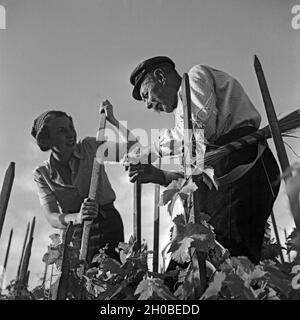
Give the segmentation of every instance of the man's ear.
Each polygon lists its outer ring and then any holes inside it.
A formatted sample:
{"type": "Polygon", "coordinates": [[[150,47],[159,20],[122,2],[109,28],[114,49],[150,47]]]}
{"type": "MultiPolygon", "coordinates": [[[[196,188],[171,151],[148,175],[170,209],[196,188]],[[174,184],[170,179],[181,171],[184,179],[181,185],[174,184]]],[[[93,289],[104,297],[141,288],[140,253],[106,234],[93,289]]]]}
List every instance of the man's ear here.
{"type": "Polygon", "coordinates": [[[162,69],[158,68],[156,69],[155,69],[153,73],[154,77],[154,79],[158,82],[163,86],[166,84],[167,80],[166,74],[165,73],[162,69]]]}

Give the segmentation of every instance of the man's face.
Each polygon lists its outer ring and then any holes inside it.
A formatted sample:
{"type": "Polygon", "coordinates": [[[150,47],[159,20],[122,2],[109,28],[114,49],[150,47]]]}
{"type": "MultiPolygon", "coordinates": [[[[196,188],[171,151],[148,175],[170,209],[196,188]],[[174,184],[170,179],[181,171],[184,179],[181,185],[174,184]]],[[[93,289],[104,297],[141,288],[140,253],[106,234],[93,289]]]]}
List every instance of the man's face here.
{"type": "Polygon", "coordinates": [[[163,111],[164,112],[170,113],[176,108],[177,104],[177,93],[176,89],[167,84],[165,84],[161,81],[152,76],[146,76],[145,80],[141,83],[140,94],[148,109],[152,109],[157,112],[163,111]]]}

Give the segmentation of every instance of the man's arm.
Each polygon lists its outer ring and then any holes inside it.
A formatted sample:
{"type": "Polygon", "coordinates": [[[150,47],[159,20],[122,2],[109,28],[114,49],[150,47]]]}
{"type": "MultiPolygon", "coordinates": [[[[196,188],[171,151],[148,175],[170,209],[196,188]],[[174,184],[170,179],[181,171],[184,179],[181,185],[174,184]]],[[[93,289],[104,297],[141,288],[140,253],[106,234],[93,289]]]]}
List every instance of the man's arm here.
{"type": "Polygon", "coordinates": [[[180,172],[174,172],[170,171],[162,170],[156,167],[151,164],[130,164],[128,167],[129,174],[130,180],[131,182],[135,182],[139,176],[141,179],[141,183],[153,183],[161,185],[167,187],[173,180],[177,180],[184,177],[184,174],[180,172]]]}

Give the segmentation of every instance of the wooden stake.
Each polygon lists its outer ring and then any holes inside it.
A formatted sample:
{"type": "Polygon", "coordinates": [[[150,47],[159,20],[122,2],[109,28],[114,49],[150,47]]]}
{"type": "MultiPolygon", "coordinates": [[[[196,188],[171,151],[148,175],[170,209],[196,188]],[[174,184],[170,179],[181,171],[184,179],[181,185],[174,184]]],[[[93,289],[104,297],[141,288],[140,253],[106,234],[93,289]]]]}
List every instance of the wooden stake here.
{"type": "Polygon", "coordinates": [[[53,263],[52,265],[50,277],[49,292],[48,299],[49,301],[51,297],[52,299],[52,294],[51,289],[53,277],[54,265],[53,263]]]}
{"type": "Polygon", "coordinates": [[[70,222],[67,228],[64,242],[63,253],[61,272],[57,293],[56,300],[65,300],[67,296],[68,290],[69,281],[70,263],[68,251],[68,248],[72,239],[73,231],[72,222],[70,222]]]}
{"type": "Polygon", "coordinates": [[[20,273],[20,284],[22,285],[26,285],[27,273],[28,270],[31,253],[32,246],[33,242],[33,237],[35,226],[35,217],[34,217],[31,224],[29,240],[27,245],[22,263],[22,265],[20,273]]]}
{"type": "MultiPolygon", "coordinates": [[[[271,214],[271,218],[274,230],[276,240],[277,244],[281,247],[281,243],[280,240],[277,226],[275,218],[274,211],[272,210],[271,214]]],[[[279,255],[282,263],[284,263],[284,257],[282,251],[283,250],[280,250],[279,255]]]]}
{"type": "MultiPolygon", "coordinates": [[[[96,200],[96,196],[98,191],[99,185],[99,178],[100,170],[102,162],[102,159],[97,159],[95,155],[93,166],[92,173],[89,192],[89,199],[96,200]]],[[[86,262],[86,260],[88,249],[89,236],[91,228],[93,221],[85,221],[84,223],[81,244],[79,259],[82,262],[86,262]]],[[[99,111],[100,115],[99,128],[97,134],[96,141],[104,141],[105,138],[104,135],[106,123],[106,116],[105,111],[102,107],[99,111]]],[[[84,268],[81,268],[80,272],[82,276],[84,268]]]]}
{"type": "Polygon", "coordinates": [[[15,172],[15,163],[11,162],[7,170],[6,171],[4,179],[0,196],[0,237],[2,236],[1,235],[5,218],[9,200],[13,183],[15,172]]]}
{"type": "Polygon", "coordinates": [[[13,229],[11,229],[8,242],[7,249],[6,251],[4,263],[1,277],[0,286],[0,296],[1,294],[3,283],[3,281],[5,277],[7,266],[8,259],[10,250],[11,242],[13,234],[13,229]]]}
{"type": "Polygon", "coordinates": [[[28,237],[30,227],[30,223],[28,222],[27,228],[23,244],[20,260],[18,268],[17,276],[17,280],[19,279],[20,275],[20,273],[24,257],[25,249],[28,237]]]}
{"type": "MultiPolygon", "coordinates": [[[[286,229],[284,228],[285,242],[285,244],[288,240],[288,237],[286,229]]],[[[291,263],[291,259],[290,252],[287,253],[288,258],[288,262],[291,263]]]]}
{"type": "MultiPolygon", "coordinates": [[[[266,112],[271,132],[277,153],[278,158],[281,168],[282,172],[285,172],[290,166],[285,148],[279,127],[277,118],[271,97],[269,91],[264,74],[261,64],[257,56],[254,54],[254,66],[258,80],[265,107],[266,112]]],[[[300,215],[294,217],[294,219],[297,230],[300,232],[300,215]]],[[[291,178],[291,173],[285,175],[284,177],[285,183],[290,176],[291,178]]],[[[292,204],[291,198],[290,200],[290,204],[292,204]]]]}
{"type": "MultiPolygon", "coordinates": [[[[154,224],[153,245],[153,252],[154,250],[153,257],[153,272],[158,272],[159,258],[159,233],[160,213],[159,203],[160,197],[160,185],[156,183],[155,187],[154,208],[154,224]]],[[[159,159],[158,168],[161,169],[161,159],[159,156],[159,159]]]]}
{"type": "Polygon", "coordinates": [[[4,263],[4,270],[6,270],[7,266],[8,259],[10,250],[11,242],[13,234],[13,229],[11,229],[9,237],[9,239],[6,252],[4,263]]]}
{"type": "Polygon", "coordinates": [[[135,242],[134,251],[136,252],[140,252],[141,250],[141,179],[139,176],[134,184],[134,202],[133,223],[134,231],[133,233],[135,242]]]}
{"type": "Polygon", "coordinates": [[[48,265],[49,267],[47,260],[45,263],[45,267],[44,272],[42,284],[44,295],[45,298],[46,296],[46,284],[48,269],[48,265]]]}
{"type": "MultiPolygon", "coordinates": [[[[184,115],[184,158],[185,162],[187,162],[189,166],[191,165],[191,157],[196,157],[196,147],[193,133],[193,129],[191,119],[191,101],[190,92],[189,77],[185,72],[183,76],[182,87],[183,95],[182,95],[184,115]]],[[[207,285],[206,274],[206,254],[202,252],[194,250],[196,249],[191,247],[191,252],[192,264],[194,272],[195,292],[195,299],[199,299],[206,289],[207,285]],[[199,268],[196,267],[198,263],[199,268]]],[[[196,190],[193,194],[193,205],[194,223],[200,223],[200,213],[198,210],[199,198],[199,194],[196,190]]],[[[186,174],[190,174],[189,172],[193,167],[188,167],[188,171],[185,165],[186,174]]]]}

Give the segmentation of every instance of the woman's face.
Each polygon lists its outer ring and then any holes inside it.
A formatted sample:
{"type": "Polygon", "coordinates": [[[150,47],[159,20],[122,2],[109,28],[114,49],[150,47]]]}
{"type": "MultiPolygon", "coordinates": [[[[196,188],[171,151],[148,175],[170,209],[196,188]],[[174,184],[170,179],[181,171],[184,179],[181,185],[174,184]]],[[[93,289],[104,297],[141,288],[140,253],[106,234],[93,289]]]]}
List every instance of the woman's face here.
{"type": "Polygon", "coordinates": [[[66,116],[63,116],[52,119],[47,123],[47,127],[49,135],[49,140],[48,142],[51,149],[59,153],[70,153],[74,150],[76,143],[76,139],[77,135],[72,121],[66,116]]]}

